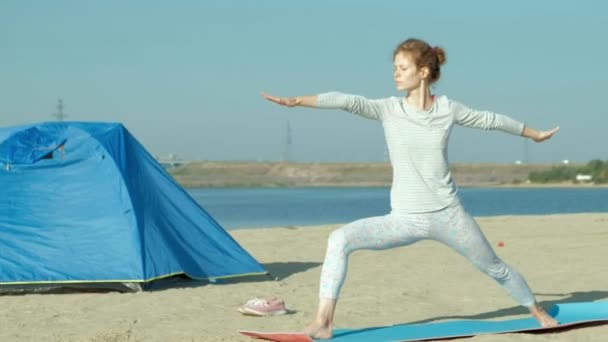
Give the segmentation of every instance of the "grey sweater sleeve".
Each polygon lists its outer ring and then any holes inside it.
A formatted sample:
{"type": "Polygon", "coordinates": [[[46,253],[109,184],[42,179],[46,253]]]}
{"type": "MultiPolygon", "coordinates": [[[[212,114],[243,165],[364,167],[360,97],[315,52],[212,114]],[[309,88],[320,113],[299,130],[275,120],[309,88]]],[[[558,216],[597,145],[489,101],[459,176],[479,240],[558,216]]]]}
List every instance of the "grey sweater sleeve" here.
{"type": "Polygon", "coordinates": [[[454,101],[450,101],[450,106],[456,123],[462,126],[475,128],[479,128],[487,130],[500,130],[515,135],[521,135],[524,128],[524,124],[509,117],[504,115],[498,114],[488,111],[480,111],[471,109],[460,103],[454,101]]]}
{"type": "Polygon", "coordinates": [[[330,92],[317,95],[317,108],[334,109],[339,109],[374,120],[381,120],[388,109],[387,99],[370,100],[362,96],[341,93],[339,92],[330,92]]]}

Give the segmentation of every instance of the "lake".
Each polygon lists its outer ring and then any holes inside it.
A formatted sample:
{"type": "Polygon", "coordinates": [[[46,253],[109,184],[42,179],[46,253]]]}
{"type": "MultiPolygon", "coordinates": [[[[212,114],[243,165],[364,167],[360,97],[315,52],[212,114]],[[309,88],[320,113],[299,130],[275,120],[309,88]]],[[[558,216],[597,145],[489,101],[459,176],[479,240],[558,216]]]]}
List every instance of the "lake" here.
{"type": "MultiPolygon", "coordinates": [[[[276,227],[346,223],[360,218],[384,215],[389,212],[389,187],[351,187],[349,188],[205,188],[187,189],[189,194],[226,229],[240,229],[258,227],[276,227]]],[[[464,207],[474,216],[521,215],[530,215],[608,212],[608,188],[460,188],[459,193],[464,207]]]]}

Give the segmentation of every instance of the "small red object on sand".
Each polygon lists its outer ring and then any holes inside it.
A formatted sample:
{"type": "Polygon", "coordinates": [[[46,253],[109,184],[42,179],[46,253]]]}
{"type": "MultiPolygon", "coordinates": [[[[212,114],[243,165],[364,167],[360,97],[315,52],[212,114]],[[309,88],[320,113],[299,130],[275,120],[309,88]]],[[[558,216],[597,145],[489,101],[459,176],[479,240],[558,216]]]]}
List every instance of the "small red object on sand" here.
{"type": "Polygon", "coordinates": [[[497,243],[498,248],[499,247],[504,247],[504,242],[500,241],[497,243]]]}

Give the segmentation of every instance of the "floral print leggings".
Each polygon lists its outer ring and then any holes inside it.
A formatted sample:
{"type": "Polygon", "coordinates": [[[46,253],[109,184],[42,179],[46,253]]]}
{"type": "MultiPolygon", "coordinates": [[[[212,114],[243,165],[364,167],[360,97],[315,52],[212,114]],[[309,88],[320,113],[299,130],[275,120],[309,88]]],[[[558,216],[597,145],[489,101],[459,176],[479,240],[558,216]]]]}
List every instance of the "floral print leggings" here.
{"type": "Polygon", "coordinates": [[[385,216],[367,218],[355,221],[331,233],[328,242],[327,250],[321,274],[320,287],[320,298],[337,299],[341,288],[346,276],[348,257],[352,252],[361,249],[380,250],[409,245],[424,239],[431,239],[442,243],[450,247],[465,257],[480,270],[497,281],[519,304],[527,307],[533,305],[535,300],[525,280],[516,270],[506,264],[496,255],[474,219],[459,205],[455,205],[436,212],[409,214],[397,213],[393,212],[385,216]]]}

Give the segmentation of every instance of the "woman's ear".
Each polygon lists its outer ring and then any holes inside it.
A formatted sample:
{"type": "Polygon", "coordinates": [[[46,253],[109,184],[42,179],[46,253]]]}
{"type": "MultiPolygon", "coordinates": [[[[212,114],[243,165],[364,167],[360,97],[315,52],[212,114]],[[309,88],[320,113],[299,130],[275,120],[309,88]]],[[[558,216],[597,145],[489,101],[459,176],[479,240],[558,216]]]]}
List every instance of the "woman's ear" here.
{"type": "Polygon", "coordinates": [[[428,78],[430,74],[430,70],[427,66],[420,68],[419,73],[419,74],[422,79],[426,79],[428,78]]]}

